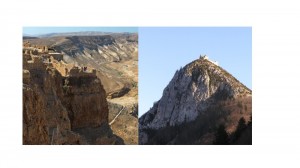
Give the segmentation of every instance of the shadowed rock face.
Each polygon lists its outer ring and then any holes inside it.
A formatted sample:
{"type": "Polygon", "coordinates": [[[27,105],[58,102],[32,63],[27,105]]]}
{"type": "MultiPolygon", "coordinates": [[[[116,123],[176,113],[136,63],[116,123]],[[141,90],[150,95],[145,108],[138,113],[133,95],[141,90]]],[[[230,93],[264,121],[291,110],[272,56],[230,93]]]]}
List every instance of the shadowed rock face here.
{"type": "Polygon", "coordinates": [[[71,121],[72,128],[93,127],[101,126],[103,124],[108,124],[108,107],[106,99],[106,95],[105,91],[102,86],[100,80],[96,77],[70,77],[65,80],[69,80],[69,84],[64,86],[65,88],[63,102],[68,110],[71,121]]]}
{"type": "MultiPolygon", "coordinates": [[[[24,59],[23,83],[28,85],[30,88],[34,85],[38,85],[38,90],[45,99],[47,108],[46,112],[47,128],[49,133],[50,141],[56,144],[120,144],[124,143],[129,144],[137,144],[137,125],[138,121],[137,117],[132,116],[132,111],[138,111],[131,108],[137,104],[138,79],[137,74],[138,50],[138,37],[137,33],[101,33],[89,32],[81,33],[76,33],[50,34],[42,37],[34,38],[24,38],[24,43],[27,43],[34,47],[46,45],[49,53],[60,52],[63,56],[63,60],[59,61],[51,61],[53,67],[43,71],[39,69],[47,69],[42,62],[38,65],[26,63],[26,60],[32,62],[32,58],[28,59],[24,59]],[[111,121],[107,116],[115,117],[112,109],[108,109],[106,99],[113,100],[113,104],[124,106],[126,110],[123,111],[112,126],[107,127],[107,123],[111,121]],[[79,67],[87,67],[88,72],[96,72],[88,75],[83,71],[79,73],[72,70],[72,66],[79,67]],[[123,138],[119,139],[114,134],[123,138]],[[58,70],[61,75],[54,70],[58,70]],[[71,138],[76,140],[71,142],[71,138]]],[[[25,49],[24,56],[32,57],[29,54],[25,49]]]]}
{"type": "MultiPolygon", "coordinates": [[[[187,127],[203,127],[199,137],[195,137],[194,141],[188,141],[191,143],[200,142],[199,140],[204,135],[210,138],[207,134],[216,126],[221,123],[226,125],[228,130],[234,128],[238,121],[239,117],[249,118],[251,114],[251,97],[252,91],[246,87],[226,71],[220,67],[207,60],[202,59],[198,59],[185,66],[185,67],[176,72],[174,76],[166,88],[164,89],[162,97],[158,102],[154,103],[153,107],[139,119],[139,144],[164,144],[180,142],[184,143],[184,141],[176,139],[176,136],[180,135],[183,130],[188,132],[188,130],[180,128],[187,127]],[[242,114],[238,116],[239,112],[235,109],[237,101],[245,102],[243,106],[247,104],[249,108],[242,114]],[[173,131],[175,133],[164,138],[158,136],[165,135],[173,131]],[[197,121],[204,123],[199,125],[192,122],[197,121]],[[226,102],[232,106],[228,107],[224,105],[226,102]],[[215,111],[219,111],[220,115],[215,114],[215,111]]],[[[201,142],[208,141],[204,137],[201,142]]],[[[208,142],[212,143],[213,138],[208,142]]]]}
{"type": "Polygon", "coordinates": [[[36,90],[25,85],[23,87],[23,144],[49,144],[50,140],[48,135],[49,133],[47,127],[46,112],[44,99],[38,94],[36,90]]]}
{"type": "MultiPolygon", "coordinates": [[[[74,132],[74,129],[94,128],[95,132],[104,128],[109,132],[108,122],[108,107],[106,99],[106,94],[100,80],[96,76],[74,77],[69,77],[63,78],[57,70],[53,68],[49,68],[45,69],[35,69],[30,72],[30,82],[23,85],[23,144],[88,144],[87,137],[79,133],[74,132]]],[[[100,142],[102,138],[106,139],[105,142],[117,142],[114,140],[106,140],[110,138],[114,139],[118,137],[110,133],[108,138],[107,135],[96,134],[100,142]]],[[[117,143],[122,144],[121,139],[117,143]]],[[[28,78],[28,75],[24,77],[28,78]]]]}

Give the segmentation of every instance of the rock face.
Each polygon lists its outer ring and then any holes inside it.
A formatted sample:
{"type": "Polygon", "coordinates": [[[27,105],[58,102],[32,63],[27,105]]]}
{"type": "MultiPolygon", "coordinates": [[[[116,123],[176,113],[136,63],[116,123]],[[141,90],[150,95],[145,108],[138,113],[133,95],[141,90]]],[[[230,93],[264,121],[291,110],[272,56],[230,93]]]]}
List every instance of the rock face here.
{"type": "Polygon", "coordinates": [[[45,103],[46,130],[48,130],[49,139],[51,144],[124,144],[137,144],[138,140],[137,117],[130,114],[133,112],[137,113],[137,109],[130,108],[134,105],[137,105],[138,93],[138,75],[137,71],[138,57],[138,37],[137,33],[114,33],[92,32],[72,32],[68,33],[50,34],[36,38],[24,38],[23,51],[23,83],[29,88],[36,88],[39,95],[45,103]],[[112,100],[116,106],[124,106],[126,110],[121,113],[114,124],[110,126],[108,124],[117,114],[112,106],[108,106],[106,99],[112,100]],[[122,136],[121,140],[118,136],[122,136]]]}
{"type": "Polygon", "coordinates": [[[49,134],[47,127],[45,103],[42,97],[33,89],[25,85],[23,87],[23,144],[49,144],[50,142],[48,134],[49,134]]]}
{"type": "MultiPolygon", "coordinates": [[[[198,120],[210,120],[211,123],[207,129],[203,130],[201,135],[191,143],[199,142],[201,143],[208,138],[203,138],[211,133],[212,133],[211,129],[221,123],[226,124],[228,131],[237,124],[238,119],[232,120],[233,116],[237,118],[242,116],[249,119],[251,112],[251,97],[252,91],[246,87],[226,71],[208,60],[204,59],[198,59],[185,66],[185,67],[176,72],[174,76],[166,88],[164,89],[162,97],[159,101],[155,102],[152,108],[139,119],[139,143],[142,144],[176,144],[176,142],[185,143],[175,138],[181,134],[178,129],[180,129],[198,120]],[[243,106],[247,104],[248,108],[244,114],[236,116],[237,110],[235,109],[237,101],[246,102],[243,106]],[[172,130],[177,129],[174,134],[166,138],[158,136],[169,134],[165,131],[168,129],[172,130]],[[214,111],[219,111],[222,115],[222,116],[211,118],[211,117],[216,115],[214,111]],[[227,103],[229,105],[230,103],[235,105],[231,107],[223,105],[227,103]],[[228,119],[228,122],[222,121],[228,119]]],[[[204,124],[197,125],[200,127],[206,127],[204,121],[200,121],[204,124]]]]}
{"type": "MultiPolygon", "coordinates": [[[[87,142],[87,137],[79,133],[76,133],[75,129],[80,128],[92,128],[96,131],[108,125],[108,107],[106,99],[106,94],[100,80],[95,76],[90,76],[62,77],[56,69],[50,67],[36,66],[25,67],[30,70],[23,70],[23,82],[27,81],[23,85],[23,144],[90,144],[94,141],[87,142]]],[[[101,135],[99,133],[97,138],[101,140],[101,135]]],[[[115,138],[114,135],[110,134],[110,138],[115,138]]]]}
{"type": "Polygon", "coordinates": [[[46,38],[25,39],[33,46],[38,45],[45,45],[49,46],[49,50],[53,49],[63,54],[63,61],[69,65],[89,66],[87,67],[97,69],[97,75],[101,80],[101,82],[107,94],[115,94],[115,96],[121,96],[123,94],[128,92],[128,87],[132,82],[128,78],[124,79],[122,75],[125,74],[130,75],[136,71],[137,71],[137,65],[132,68],[129,67],[135,62],[137,63],[138,53],[138,37],[137,33],[121,33],[105,34],[97,33],[90,36],[88,32],[84,33],[71,33],[59,34],[46,38]],[[121,63],[118,66],[117,63],[121,63]],[[128,71],[127,73],[123,71],[128,71]]]}
{"type": "Polygon", "coordinates": [[[106,99],[106,94],[100,81],[96,76],[92,77],[71,77],[67,78],[68,84],[63,86],[65,95],[63,101],[66,107],[69,111],[69,115],[71,122],[72,128],[91,127],[95,127],[100,126],[103,124],[107,124],[108,120],[108,107],[106,99]]]}

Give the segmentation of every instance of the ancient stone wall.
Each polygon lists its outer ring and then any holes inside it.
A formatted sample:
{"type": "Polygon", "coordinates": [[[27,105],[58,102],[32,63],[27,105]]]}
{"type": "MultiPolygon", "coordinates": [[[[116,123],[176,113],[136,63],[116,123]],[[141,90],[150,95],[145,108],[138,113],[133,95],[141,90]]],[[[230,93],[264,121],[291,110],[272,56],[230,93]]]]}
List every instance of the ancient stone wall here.
{"type": "Polygon", "coordinates": [[[24,43],[23,46],[24,47],[31,47],[31,45],[28,41],[24,43]]]}
{"type": "Polygon", "coordinates": [[[69,76],[78,77],[82,76],[83,77],[96,77],[96,70],[94,69],[88,69],[85,71],[84,72],[83,68],[78,67],[74,67],[70,70],[69,75],[69,76]]]}
{"type": "Polygon", "coordinates": [[[62,61],[58,61],[54,59],[53,58],[52,56],[51,58],[51,62],[54,68],[58,70],[62,76],[67,76],[68,74],[68,70],[67,65],[61,62],[62,61]]]}
{"type": "Polygon", "coordinates": [[[31,70],[42,70],[46,69],[46,66],[48,66],[44,63],[42,58],[38,56],[32,56],[32,61],[28,61],[24,59],[23,60],[23,69],[26,69],[30,71],[31,70]]]}
{"type": "Polygon", "coordinates": [[[49,53],[48,55],[53,57],[55,60],[59,61],[63,60],[63,54],[59,53],[49,53]]]}

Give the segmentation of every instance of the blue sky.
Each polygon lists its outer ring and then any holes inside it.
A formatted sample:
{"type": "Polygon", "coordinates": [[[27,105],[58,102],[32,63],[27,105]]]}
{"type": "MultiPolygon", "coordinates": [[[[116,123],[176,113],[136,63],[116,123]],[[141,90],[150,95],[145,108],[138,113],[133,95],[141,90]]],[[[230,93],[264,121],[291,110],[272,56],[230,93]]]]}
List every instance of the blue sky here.
{"type": "Polygon", "coordinates": [[[136,27],[23,27],[23,34],[34,35],[46,34],[51,33],[58,33],[71,32],[90,31],[110,32],[138,32],[138,28],[136,27]]]}
{"type": "Polygon", "coordinates": [[[219,65],[230,73],[250,89],[252,89],[252,27],[194,27],[190,28],[184,27],[166,27],[162,28],[156,27],[141,27],[139,30],[139,116],[140,116],[149,110],[153,103],[161,98],[164,89],[172,78],[177,69],[184,66],[194,60],[198,58],[200,54],[204,55],[205,53],[212,60],[218,61],[219,65]]]}

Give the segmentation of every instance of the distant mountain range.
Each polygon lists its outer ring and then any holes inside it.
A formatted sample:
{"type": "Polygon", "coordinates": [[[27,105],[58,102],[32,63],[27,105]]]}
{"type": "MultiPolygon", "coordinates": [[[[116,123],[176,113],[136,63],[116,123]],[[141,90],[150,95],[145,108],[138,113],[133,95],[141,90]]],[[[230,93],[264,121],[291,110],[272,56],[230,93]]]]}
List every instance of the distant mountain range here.
{"type": "Polygon", "coordinates": [[[138,34],[136,33],[120,32],[106,32],[90,31],[84,31],[80,32],[72,32],[56,33],[39,34],[23,34],[23,37],[36,37],[41,38],[50,37],[67,36],[96,36],[103,35],[120,34],[138,34]]]}

